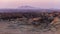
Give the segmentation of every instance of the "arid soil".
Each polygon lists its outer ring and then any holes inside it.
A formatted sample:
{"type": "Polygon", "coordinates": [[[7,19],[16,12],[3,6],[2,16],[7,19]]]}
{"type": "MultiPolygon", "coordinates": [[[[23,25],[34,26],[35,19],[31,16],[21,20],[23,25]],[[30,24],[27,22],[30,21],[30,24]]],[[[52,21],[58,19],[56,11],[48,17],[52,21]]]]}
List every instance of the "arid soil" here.
{"type": "Polygon", "coordinates": [[[49,30],[46,30],[49,28],[45,29],[40,29],[40,25],[39,27],[35,27],[32,25],[19,25],[16,23],[12,23],[12,20],[11,22],[7,21],[0,21],[0,34],[60,34],[60,26],[59,24],[57,28],[53,27],[49,30]]]}

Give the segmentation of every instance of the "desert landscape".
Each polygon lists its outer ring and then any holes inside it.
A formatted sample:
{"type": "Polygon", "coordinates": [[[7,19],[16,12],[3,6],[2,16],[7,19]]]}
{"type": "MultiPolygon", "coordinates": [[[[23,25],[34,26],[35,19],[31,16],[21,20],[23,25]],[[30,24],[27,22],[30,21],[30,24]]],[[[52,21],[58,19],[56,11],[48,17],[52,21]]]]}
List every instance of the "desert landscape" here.
{"type": "Polygon", "coordinates": [[[0,0],[0,34],[60,34],[60,0],[0,0]]]}
{"type": "Polygon", "coordinates": [[[60,33],[60,12],[55,10],[48,10],[48,9],[45,10],[44,8],[43,10],[38,10],[38,11],[37,10],[31,10],[31,9],[27,10],[26,9],[25,10],[21,10],[21,9],[20,10],[14,9],[13,10],[12,9],[9,9],[9,10],[7,9],[6,10],[0,10],[0,11],[3,11],[3,13],[2,12],[0,12],[0,34],[59,34],[60,33]],[[4,12],[4,11],[7,11],[8,10],[8,11],[11,11],[11,12],[4,12]],[[25,12],[22,12],[22,11],[25,11],[25,12]],[[43,11],[44,10],[44,11],[43,11]],[[12,12],[13,11],[13,12],[12,12]],[[17,11],[17,12],[16,11],[17,11]],[[37,11],[37,12],[36,12],[37,11]],[[42,12],[41,12],[42,11],[42,12]],[[50,11],[50,12],[49,12],[50,11]]]}

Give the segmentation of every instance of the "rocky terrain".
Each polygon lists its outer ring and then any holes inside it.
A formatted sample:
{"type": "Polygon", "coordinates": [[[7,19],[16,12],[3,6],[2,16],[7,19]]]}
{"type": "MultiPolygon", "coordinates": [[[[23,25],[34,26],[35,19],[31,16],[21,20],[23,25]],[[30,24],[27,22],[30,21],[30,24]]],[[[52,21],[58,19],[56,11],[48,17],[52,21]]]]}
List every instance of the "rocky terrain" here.
{"type": "Polygon", "coordinates": [[[29,12],[21,13],[23,12],[15,13],[17,12],[13,13],[0,13],[0,34],[59,34],[60,32],[60,12],[50,12],[52,13],[46,12],[38,12],[40,13],[36,12],[29,12]]]}
{"type": "Polygon", "coordinates": [[[0,34],[59,34],[60,32],[60,25],[56,25],[55,27],[52,25],[48,26],[50,27],[44,28],[43,24],[44,25],[43,23],[42,26],[35,27],[34,25],[25,25],[21,23],[18,21],[9,21],[11,22],[7,21],[0,21],[0,34]],[[23,25],[20,25],[21,24],[23,25]]]}

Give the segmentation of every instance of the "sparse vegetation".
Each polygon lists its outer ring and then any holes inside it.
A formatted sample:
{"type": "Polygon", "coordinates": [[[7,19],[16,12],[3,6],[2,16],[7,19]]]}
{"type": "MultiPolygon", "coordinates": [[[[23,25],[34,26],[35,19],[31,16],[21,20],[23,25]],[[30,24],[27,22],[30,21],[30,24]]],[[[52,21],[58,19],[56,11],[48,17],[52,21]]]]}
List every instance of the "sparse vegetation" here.
{"type": "Polygon", "coordinates": [[[26,30],[29,29],[28,31],[33,31],[34,30],[34,31],[44,31],[45,33],[46,31],[57,31],[58,28],[57,28],[57,24],[60,24],[60,22],[59,23],[55,21],[58,21],[58,19],[60,19],[60,14],[59,14],[60,12],[51,12],[50,14],[49,12],[39,12],[39,13],[38,12],[0,13],[1,16],[0,16],[0,22],[4,22],[4,23],[7,23],[8,25],[6,29],[20,29],[21,30],[22,29],[23,30],[23,29],[26,29],[26,30]],[[56,22],[56,23],[55,22],[56,22]],[[57,23],[57,24],[56,24],[57,23]],[[24,25],[24,26],[23,26],[24,25]],[[31,29],[30,29],[31,28],[31,29]]]}

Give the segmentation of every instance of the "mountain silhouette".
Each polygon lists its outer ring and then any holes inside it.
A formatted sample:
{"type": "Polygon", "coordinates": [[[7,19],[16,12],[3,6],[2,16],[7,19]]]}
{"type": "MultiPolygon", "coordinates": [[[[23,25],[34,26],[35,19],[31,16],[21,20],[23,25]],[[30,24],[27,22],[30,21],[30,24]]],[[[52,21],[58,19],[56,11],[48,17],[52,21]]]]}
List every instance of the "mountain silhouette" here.
{"type": "Polygon", "coordinates": [[[35,9],[35,7],[29,6],[21,6],[17,8],[21,9],[35,9]]]}

